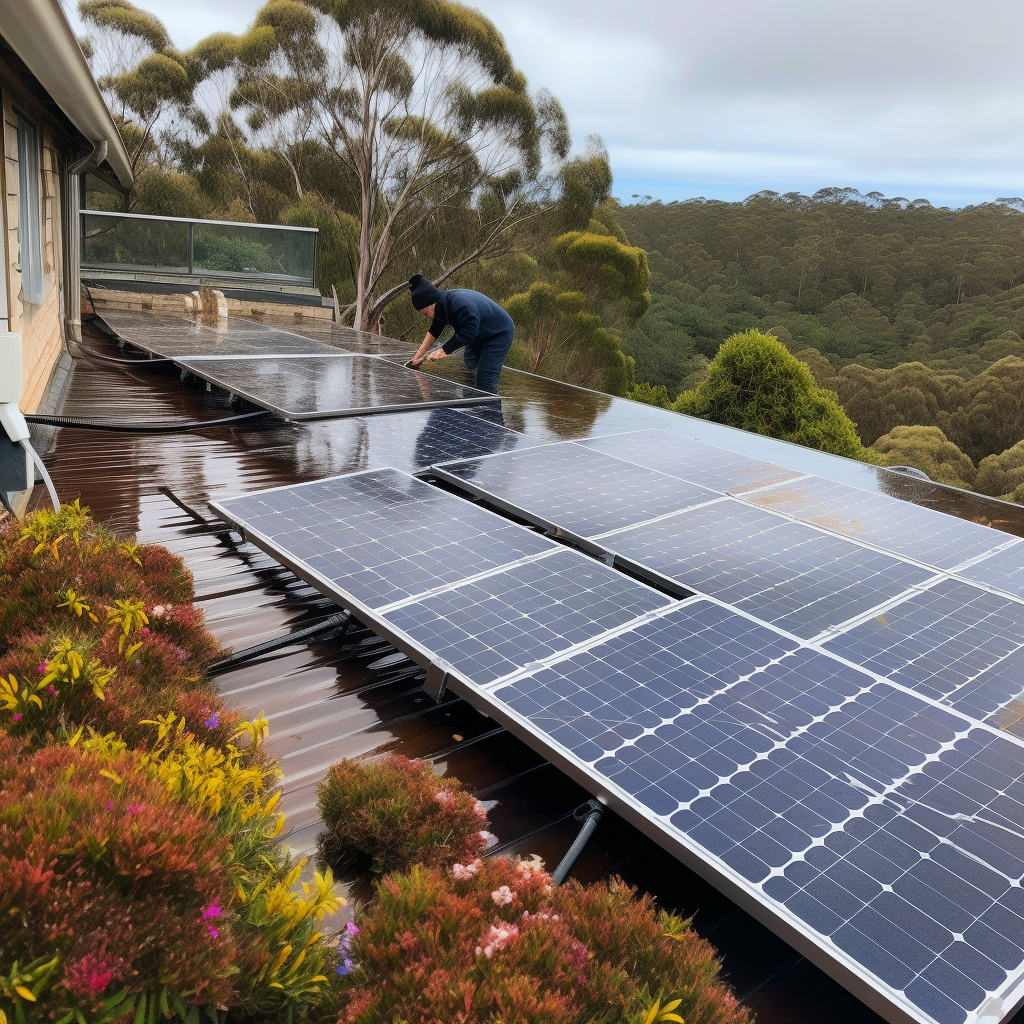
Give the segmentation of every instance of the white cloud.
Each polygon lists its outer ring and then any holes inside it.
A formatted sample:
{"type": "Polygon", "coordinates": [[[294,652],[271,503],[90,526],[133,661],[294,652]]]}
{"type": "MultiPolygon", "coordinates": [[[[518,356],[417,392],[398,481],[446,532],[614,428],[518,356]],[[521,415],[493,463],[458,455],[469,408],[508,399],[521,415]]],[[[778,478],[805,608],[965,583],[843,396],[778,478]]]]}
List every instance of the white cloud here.
{"type": "MultiPolygon", "coordinates": [[[[636,0],[469,0],[495,22],[534,87],[547,86],[565,105],[576,139],[599,133],[610,148],[619,196],[642,190],[630,183],[656,184],[661,198],[714,197],[733,198],[766,188],[808,191],[833,184],[956,204],[1024,193],[1024,70],[1017,53],[1024,30],[1024,5],[1014,0],[975,0],[969,11],[953,0],[867,0],[841,5],[825,0],[636,0]]],[[[164,20],[177,45],[186,46],[212,31],[242,31],[260,6],[253,0],[222,0],[215,5],[187,0],[138,0],[164,20]]]]}

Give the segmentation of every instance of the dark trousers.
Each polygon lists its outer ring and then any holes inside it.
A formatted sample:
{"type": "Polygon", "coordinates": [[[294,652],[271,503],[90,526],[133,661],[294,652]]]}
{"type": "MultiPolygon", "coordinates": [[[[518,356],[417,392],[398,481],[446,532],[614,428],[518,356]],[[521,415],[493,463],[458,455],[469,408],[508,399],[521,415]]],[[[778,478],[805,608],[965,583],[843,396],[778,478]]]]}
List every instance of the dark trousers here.
{"type": "Polygon", "coordinates": [[[488,339],[478,348],[467,346],[464,350],[464,362],[467,368],[475,371],[475,385],[478,390],[497,395],[500,372],[513,340],[512,332],[507,335],[502,335],[488,339]]]}

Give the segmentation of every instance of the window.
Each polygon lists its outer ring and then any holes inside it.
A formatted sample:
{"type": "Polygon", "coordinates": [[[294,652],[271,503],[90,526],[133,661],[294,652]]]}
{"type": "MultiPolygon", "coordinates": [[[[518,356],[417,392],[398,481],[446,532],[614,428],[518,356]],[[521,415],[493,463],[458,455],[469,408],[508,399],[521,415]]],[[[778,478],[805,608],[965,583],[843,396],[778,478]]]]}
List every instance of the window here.
{"type": "Polygon", "coordinates": [[[18,240],[19,244],[19,267],[22,277],[24,303],[39,305],[45,297],[45,281],[43,269],[41,238],[41,223],[42,215],[40,191],[40,170],[38,137],[35,125],[19,115],[18,121],[19,211],[18,240]]]}

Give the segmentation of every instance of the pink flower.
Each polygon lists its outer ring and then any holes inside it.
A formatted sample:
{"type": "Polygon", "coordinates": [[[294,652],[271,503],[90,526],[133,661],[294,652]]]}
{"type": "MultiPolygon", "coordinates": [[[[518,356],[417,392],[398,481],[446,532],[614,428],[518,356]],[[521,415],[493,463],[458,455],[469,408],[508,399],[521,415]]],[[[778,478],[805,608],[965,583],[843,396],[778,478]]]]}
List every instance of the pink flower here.
{"type": "Polygon", "coordinates": [[[47,692],[52,696],[58,695],[58,691],[52,683],[47,688],[47,692]]]}
{"type": "Polygon", "coordinates": [[[49,663],[48,661],[44,661],[39,665],[37,667],[37,672],[41,674],[45,674],[48,669],[49,663]]]}
{"type": "Polygon", "coordinates": [[[170,606],[165,606],[161,604],[161,605],[154,606],[151,613],[153,617],[159,617],[163,616],[170,606]]]}
{"type": "Polygon", "coordinates": [[[144,636],[149,636],[151,632],[149,628],[144,626],[141,630],[141,634],[144,636]]]}
{"type": "Polygon", "coordinates": [[[205,921],[222,916],[223,910],[214,902],[202,910],[202,920],[205,921]]]}
{"type": "Polygon", "coordinates": [[[129,814],[136,814],[140,813],[145,810],[146,806],[144,803],[138,805],[132,804],[127,805],[126,810],[129,814]]]}
{"type": "Polygon", "coordinates": [[[497,840],[497,836],[490,832],[482,829],[478,834],[484,842],[485,846],[485,849],[488,849],[496,844],[497,840]]]}
{"type": "Polygon", "coordinates": [[[216,729],[219,724],[219,719],[217,713],[212,713],[203,723],[204,727],[210,730],[216,729]]]}
{"type": "Polygon", "coordinates": [[[478,872],[481,862],[477,860],[467,865],[459,863],[452,864],[452,874],[456,880],[467,880],[471,878],[478,872]]]}
{"type": "Polygon", "coordinates": [[[219,930],[211,925],[207,925],[207,929],[211,937],[215,938],[219,937],[219,930]]]}
{"type": "Polygon", "coordinates": [[[511,903],[514,897],[514,893],[507,885],[503,885],[499,889],[492,891],[491,896],[495,904],[500,907],[511,903]]]}
{"type": "Polygon", "coordinates": [[[441,790],[436,793],[435,796],[436,801],[443,807],[451,807],[456,801],[456,797],[450,790],[441,790]]]}
{"type": "Polygon", "coordinates": [[[13,721],[17,722],[23,718],[23,714],[19,712],[15,712],[12,716],[13,721]]]}
{"type": "Polygon", "coordinates": [[[480,940],[481,944],[477,946],[475,952],[478,957],[482,955],[488,958],[492,957],[494,953],[499,951],[517,938],[519,934],[518,928],[512,924],[501,923],[490,927],[488,931],[480,940]]]}
{"type": "Polygon", "coordinates": [[[95,999],[103,993],[115,975],[106,962],[90,952],[77,961],[67,964],[64,971],[63,983],[66,989],[76,995],[90,999],[95,999]]]}
{"type": "Polygon", "coordinates": [[[354,922],[350,921],[346,923],[346,930],[349,936],[354,936],[360,934],[360,929],[356,926],[354,922]]]}
{"type": "Polygon", "coordinates": [[[106,805],[107,809],[113,809],[114,805],[112,801],[107,801],[106,805]]]}

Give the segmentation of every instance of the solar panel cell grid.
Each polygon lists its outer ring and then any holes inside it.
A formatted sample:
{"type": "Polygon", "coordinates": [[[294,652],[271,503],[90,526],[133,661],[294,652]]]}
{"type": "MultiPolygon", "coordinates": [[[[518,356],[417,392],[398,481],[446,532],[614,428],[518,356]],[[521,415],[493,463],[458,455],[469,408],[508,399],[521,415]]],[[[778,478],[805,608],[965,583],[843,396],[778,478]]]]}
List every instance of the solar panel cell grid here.
{"type": "Polygon", "coordinates": [[[930,578],[928,570],[728,499],[601,538],[602,546],[638,565],[676,582],[683,587],[714,596],[804,638],[812,638],[930,578]]]}
{"type": "Polygon", "coordinates": [[[915,690],[925,696],[948,703],[956,709],[983,722],[1011,702],[1024,698],[1024,605],[955,580],[945,580],[824,643],[828,650],[915,690]]]}
{"type": "Polygon", "coordinates": [[[587,447],[625,461],[683,479],[722,493],[740,493],[799,477],[799,473],[661,430],[645,430],[588,439],[579,442],[587,447]]]}
{"type": "Polygon", "coordinates": [[[983,583],[1024,599],[1024,542],[1016,541],[1010,546],[966,568],[959,570],[958,574],[972,580],[983,583]]]}
{"type": "Polygon", "coordinates": [[[712,499],[717,495],[704,488],[597,453],[572,442],[547,445],[534,449],[526,459],[513,454],[443,466],[444,474],[458,484],[462,483],[477,493],[514,507],[534,521],[554,525],[583,537],[590,537],[712,499]]]}
{"type": "Polygon", "coordinates": [[[711,604],[695,602],[523,679],[496,685],[493,695],[662,821],[663,826],[729,869],[806,928],[935,1020],[957,1024],[1012,985],[1024,959],[1024,765],[1013,743],[813,650],[789,648],[785,640],[711,604]],[[740,638],[741,672],[719,677],[698,670],[688,656],[693,637],[702,635],[720,648],[740,638]],[[616,672],[601,671],[615,659],[616,672]],[[668,657],[674,670],[661,671],[668,657]]]}
{"type": "Polygon", "coordinates": [[[477,507],[397,471],[383,470],[350,475],[212,503],[229,521],[241,523],[252,540],[298,569],[302,576],[343,601],[350,596],[370,609],[380,607],[556,547],[549,541],[477,507]]]}
{"type": "Polygon", "coordinates": [[[468,583],[384,613],[387,621],[480,686],[515,670],[586,641],[670,603],[669,598],[575,552],[563,550],[539,560],[504,569],[474,583],[468,583]]]}

